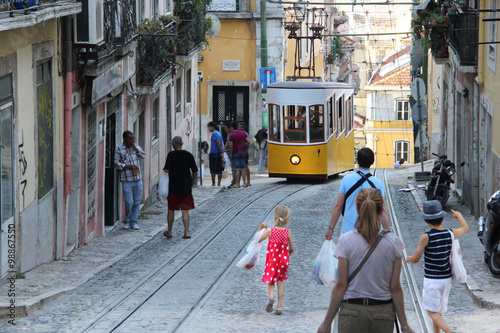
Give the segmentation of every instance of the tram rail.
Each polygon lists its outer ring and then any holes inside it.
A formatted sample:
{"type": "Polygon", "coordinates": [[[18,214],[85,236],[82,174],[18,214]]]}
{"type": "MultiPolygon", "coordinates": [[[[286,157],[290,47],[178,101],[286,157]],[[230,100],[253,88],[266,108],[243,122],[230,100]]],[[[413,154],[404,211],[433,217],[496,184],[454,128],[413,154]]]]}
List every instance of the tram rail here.
{"type": "MultiPolygon", "coordinates": [[[[117,332],[140,310],[171,281],[208,246],[241,214],[258,200],[264,196],[288,186],[283,184],[254,192],[237,201],[222,212],[194,236],[191,241],[180,248],[177,252],[144,278],[133,288],[128,291],[79,329],[77,333],[90,332],[117,332]],[[187,249],[195,244],[197,239],[219,223],[227,215],[232,216],[223,222],[215,233],[192,253],[172,270],[172,266],[187,249]],[[160,280],[150,290],[139,295],[139,289],[156,280],[160,280]],[[136,301],[132,307],[127,307],[125,303],[133,302],[132,298],[136,298],[140,296],[140,301],[136,301]]],[[[234,266],[236,261],[253,235],[252,235],[231,258],[229,262],[215,279],[177,323],[171,331],[173,332],[180,331],[205,302],[234,266]]],[[[263,219],[270,215],[274,207],[296,193],[312,186],[308,184],[286,195],[272,205],[264,214],[263,219]]]]}
{"type": "MultiPolygon", "coordinates": [[[[402,272],[409,288],[409,291],[420,327],[422,333],[433,333],[433,324],[426,310],[423,309],[421,293],[417,283],[413,269],[410,265],[406,264],[405,261],[408,256],[405,248],[403,251],[403,258],[402,272]]],[[[386,206],[392,226],[391,227],[398,237],[403,240],[401,229],[394,207],[390,190],[390,187],[387,178],[387,169],[376,170],[375,168],[374,175],[379,173],[377,171],[382,172],[382,178],[385,189],[386,206]]]]}

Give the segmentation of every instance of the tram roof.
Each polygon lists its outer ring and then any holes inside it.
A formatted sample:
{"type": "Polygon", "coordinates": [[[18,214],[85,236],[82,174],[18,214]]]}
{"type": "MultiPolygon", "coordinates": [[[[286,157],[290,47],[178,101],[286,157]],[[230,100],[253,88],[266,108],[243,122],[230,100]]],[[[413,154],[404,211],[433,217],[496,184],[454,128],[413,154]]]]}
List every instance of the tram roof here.
{"type": "Polygon", "coordinates": [[[266,88],[271,89],[275,88],[278,89],[353,89],[354,87],[350,84],[338,82],[322,82],[300,81],[282,81],[280,82],[276,82],[271,84],[266,88]]]}

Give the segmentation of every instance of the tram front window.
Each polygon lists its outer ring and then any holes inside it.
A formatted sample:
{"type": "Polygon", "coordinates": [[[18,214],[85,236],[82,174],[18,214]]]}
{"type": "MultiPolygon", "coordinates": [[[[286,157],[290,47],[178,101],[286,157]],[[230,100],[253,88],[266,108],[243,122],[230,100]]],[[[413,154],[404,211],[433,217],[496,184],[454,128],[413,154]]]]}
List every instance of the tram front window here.
{"type": "Polygon", "coordinates": [[[306,142],[306,106],[301,106],[289,105],[284,107],[284,126],[285,142],[306,142]]]}
{"type": "Polygon", "coordinates": [[[279,141],[281,140],[280,121],[280,111],[281,107],[278,105],[273,104],[269,104],[269,140],[274,141],[279,141]]]}
{"type": "Polygon", "coordinates": [[[310,127],[310,142],[319,142],[324,141],[324,105],[314,105],[309,107],[310,127]]]}

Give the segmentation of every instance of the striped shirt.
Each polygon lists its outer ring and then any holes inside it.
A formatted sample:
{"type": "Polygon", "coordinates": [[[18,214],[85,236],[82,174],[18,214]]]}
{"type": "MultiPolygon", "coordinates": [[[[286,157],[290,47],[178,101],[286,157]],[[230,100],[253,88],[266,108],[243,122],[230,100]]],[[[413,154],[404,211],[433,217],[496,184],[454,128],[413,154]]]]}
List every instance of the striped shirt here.
{"type": "Polygon", "coordinates": [[[451,229],[440,230],[432,229],[426,233],[429,235],[429,242],[424,251],[424,255],[425,263],[424,267],[425,271],[425,277],[431,279],[445,279],[453,276],[452,275],[450,261],[450,255],[452,247],[452,242],[451,229]]]}
{"type": "Polygon", "coordinates": [[[140,166],[139,159],[145,159],[146,155],[142,148],[137,145],[134,145],[138,148],[139,152],[137,152],[132,148],[128,148],[123,144],[115,148],[115,153],[114,160],[116,168],[120,171],[120,182],[136,182],[141,180],[142,176],[140,170],[140,166]],[[125,165],[134,165],[139,168],[138,173],[131,169],[125,169],[125,165]]]}

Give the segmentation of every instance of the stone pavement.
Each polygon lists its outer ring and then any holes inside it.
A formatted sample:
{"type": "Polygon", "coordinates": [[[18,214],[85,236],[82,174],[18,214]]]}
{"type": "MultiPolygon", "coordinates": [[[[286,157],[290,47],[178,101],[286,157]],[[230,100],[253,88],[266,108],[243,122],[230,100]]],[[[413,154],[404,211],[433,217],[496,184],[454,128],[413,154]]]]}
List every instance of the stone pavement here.
{"type": "MultiPolygon", "coordinates": [[[[52,301],[90,280],[100,272],[113,265],[136,250],[142,245],[150,240],[165,229],[166,223],[166,200],[156,203],[141,212],[139,223],[141,229],[139,231],[123,230],[121,223],[117,224],[105,237],[94,239],[84,246],[73,251],[66,258],[42,265],[24,274],[24,277],[16,280],[16,317],[26,316],[43,307],[52,301]]],[[[193,193],[195,204],[199,206],[223,189],[219,187],[204,186],[194,188],[193,193]]],[[[0,318],[4,318],[8,311],[9,299],[7,295],[9,286],[5,283],[0,289],[0,318]]]]}
{"type": "MultiPolygon", "coordinates": [[[[454,228],[459,227],[459,222],[451,216],[451,209],[461,212],[467,221],[471,231],[460,239],[464,263],[468,273],[468,283],[463,285],[454,282],[450,295],[448,310],[445,318],[452,328],[458,332],[500,332],[500,325],[497,325],[498,319],[493,321],[490,319],[500,315],[500,280],[492,276],[483,259],[483,247],[477,236],[477,221],[466,206],[461,204],[456,196],[452,195],[445,209],[449,214],[445,219],[443,226],[454,228]]],[[[409,255],[414,253],[420,237],[428,228],[419,215],[422,203],[426,200],[424,190],[418,187],[426,182],[416,182],[413,177],[415,171],[420,171],[420,165],[416,165],[397,170],[388,170],[387,176],[391,187],[391,192],[399,222],[402,228],[403,236],[406,248],[409,255]],[[410,192],[399,191],[409,189],[414,189],[410,192]]],[[[420,289],[422,289],[423,275],[423,259],[417,264],[412,264],[420,289]]],[[[431,170],[433,162],[428,162],[424,165],[426,170],[431,170]]]]}

